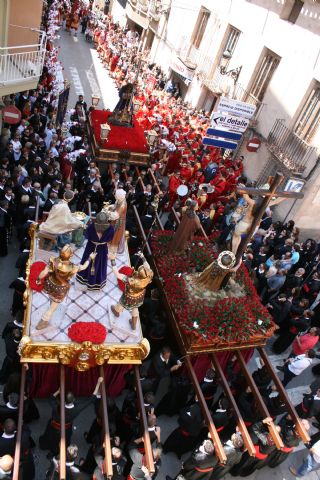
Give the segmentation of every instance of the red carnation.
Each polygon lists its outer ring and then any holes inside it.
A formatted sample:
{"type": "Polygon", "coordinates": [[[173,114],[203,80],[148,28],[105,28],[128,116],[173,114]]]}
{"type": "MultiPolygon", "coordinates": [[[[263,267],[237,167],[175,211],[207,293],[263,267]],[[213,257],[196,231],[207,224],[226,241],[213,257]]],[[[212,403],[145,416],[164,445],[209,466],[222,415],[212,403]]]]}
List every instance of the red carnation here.
{"type": "Polygon", "coordinates": [[[80,343],[87,341],[89,341],[96,344],[100,344],[104,342],[107,335],[107,330],[102,324],[94,322],[80,322],[72,323],[68,330],[68,336],[73,342],[80,343]]]}

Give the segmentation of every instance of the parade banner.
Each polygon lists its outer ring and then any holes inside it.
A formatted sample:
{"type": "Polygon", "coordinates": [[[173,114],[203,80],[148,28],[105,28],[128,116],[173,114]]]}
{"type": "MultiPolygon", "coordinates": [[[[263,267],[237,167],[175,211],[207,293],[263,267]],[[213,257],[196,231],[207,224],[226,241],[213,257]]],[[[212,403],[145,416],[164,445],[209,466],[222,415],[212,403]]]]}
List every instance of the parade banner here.
{"type": "Polygon", "coordinates": [[[59,95],[58,104],[56,118],[56,127],[60,127],[62,125],[67,109],[68,101],[70,90],[70,86],[69,84],[59,95]]]}

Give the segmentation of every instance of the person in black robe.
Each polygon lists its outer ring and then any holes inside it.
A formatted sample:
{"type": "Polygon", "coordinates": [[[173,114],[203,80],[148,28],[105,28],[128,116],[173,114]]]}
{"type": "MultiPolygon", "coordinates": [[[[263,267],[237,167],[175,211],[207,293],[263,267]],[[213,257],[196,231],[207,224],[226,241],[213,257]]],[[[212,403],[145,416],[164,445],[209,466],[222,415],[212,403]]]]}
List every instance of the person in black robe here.
{"type": "MultiPolygon", "coordinates": [[[[268,417],[263,420],[253,424],[250,430],[251,437],[256,451],[255,456],[251,457],[249,453],[245,452],[242,457],[240,462],[231,469],[230,472],[232,476],[238,476],[245,477],[251,475],[255,470],[260,469],[267,463],[268,457],[276,448],[273,439],[270,434],[267,426],[273,421],[271,417],[268,417]]],[[[277,426],[278,431],[280,432],[280,427],[277,426]]]]}
{"type": "Polygon", "coordinates": [[[246,426],[250,426],[258,420],[258,415],[257,409],[255,403],[255,399],[251,391],[250,387],[247,386],[245,391],[242,391],[237,397],[237,404],[246,426]]]}
{"type": "Polygon", "coordinates": [[[154,460],[155,473],[151,474],[148,470],[146,466],[145,456],[139,452],[138,448],[133,444],[128,448],[128,452],[132,462],[130,473],[128,477],[129,478],[131,477],[132,480],[144,480],[149,477],[150,478],[156,478],[159,469],[161,465],[161,458],[162,450],[159,446],[152,449],[152,452],[154,460]]]}
{"type": "Polygon", "coordinates": [[[252,373],[252,376],[262,396],[266,396],[268,393],[268,388],[272,382],[272,378],[268,370],[264,364],[262,359],[260,359],[260,361],[261,367],[256,370],[252,373]]]}
{"type": "Polygon", "coordinates": [[[22,429],[21,440],[20,463],[21,480],[33,480],[36,474],[35,469],[34,457],[32,450],[35,445],[35,443],[31,436],[30,428],[23,424],[22,429]]]}
{"type": "MultiPolygon", "coordinates": [[[[53,456],[57,455],[59,451],[61,425],[60,424],[60,404],[57,399],[60,389],[52,395],[49,400],[51,405],[52,411],[51,418],[48,422],[44,433],[39,437],[39,445],[42,450],[49,450],[53,456]]],[[[92,396],[88,399],[82,402],[75,404],[73,394],[69,392],[66,394],[65,415],[66,445],[69,445],[71,440],[73,422],[78,415],[94,401],[98,393],[100,385],[104,379],[100,376],[92,396]]]]}
{"type": "Polygon", "coordinates": [[[160,352],[159,352],[152,358],[150,372],[149,370],[149,375],[155,377],[159,380],[170,375],[172,372],[176,371],[181,367],[181,363],[171,351],[170,347],[164,346],[160,352]]]}
{"type": "Polygon", "coordinates": [[[231,470],[233,466],[237,465],[241,460],[243,453],[243,447],[244,443],[242,437],[240,433],[233,433],[230,439],[223,443],[223,448],[227,458],[226,464],[224,465],[220,464],[215,467],[210,480],[218,480],[224,478],[227,473],[231,470]]]}
{"type": "Polygon", "coordinates": [[[228,436],[227,428],[231,419],[230,405],[228,400],[223,394],[219,400],[217,405],[211,410],[211,414],[213,422],[222,441],[229,437],[228,436]]]}
{"type": "Polygon", "coordinates": [[[179,427],[174,430],[169,436],[165,442],[163,448],[164,453],[173,452],[180,458],[185,453],[195,448],[204,425],[201,410],[197,402],[192,405],[184,407],[179,414],[178,421],[179,427]]]}
{"type": "Polygon", "coordinates": [[[178,414],[181,409],[187,404],[188,397],[190,392],[191,386],[190,380],[187,376],[183,375],[175,376],[175,375],[171,377],[169,388],[167,393],[166,393],[158,404],[155,411],[157,416],[163,415],[164,414],[170,416],[178,414]]]}
{"type": "Polygon", "coordinates": [[[9,214],[8,213],[9,204],[7,200],[2,200],[0,203],[0,257],[3,257],[8,255],[8,245],[9,231],[11,223],[9,214]]]}
{"type": "Polygon", "coordinates": [[[270,300],[266,306],[272,316],[275,323],[280,327],[284,324],[288,316],[292,306],[291,301],[288,300],[286,294],[282,293],[275,298],[270,300]]]}
{"type": "MultiPolygon", "coordinates": [[[[116,447],[112,447],[111,454],[112,452],[112,469],[113,471],[112,480],[125,480],[124,472],[127,462],[127,460],[123,453],[121,449],[116,447]]],[[[104,448],[102,447],[96,452],[95,459],[97,466],[94,471],[93,478],[96,480],[105,480],[104,465],[104,448]]]]}
{"type": "Polygon", "coordinates": [[[14,289],[12,301],[11,312],[11,313],[14,318],[18,313],[18,312],[22,312],[24,308],[23,301],[23,294],[26,288],[25,279],[22,277],[17,277],[9,286],[9,288],[14,289]]]}
{"type": "Polygon", "coordinates": [[[22,316],[21,314],[17,316],[20,318],[17,318],[12,321],[7,322],[7,323],[4,328],[2,334],[2,338],[5,339],[8,335],[12,335],[13,330],[18,329],[22,332],[23,326],[22,320],[23,320],[22,316]]]}
{"type": "Polygon", "coordinates": [[[311,319],[314,314],[311,310],[304,310],[302,316],[297,318],[289,318],[283,325],[280,330],[279,336],[272,346],[272,350],[275,354],[279,354],[285,351],[292,343],[297,335],[300,333],[306,332],[311,326],[311,319]]]}
{"type": "Polygon", "coordinates": [[[215,372],[211,367],[210,369],[208,369],[200,385],[201,390],[208,406],[209,407],[211,406],[216,392],[218,387],[217,378],[215,372]]]}
{"type": "MultiPolygon", "coordinates": [[[[215,455],[215,451],[214,446],[211,440],[207,439],[198,447],[192,453],[183,463],[182,469],[179,474],[186,480],[209,480],[213,474],[215,467],[218,463],[218,459],[215,455]]],[[[166,480],[170,480],[170,477],[166,477],[166,480]]]]}
{"type": "Polygon", "coordinates": [[[3,424],[4,422],[7,418],[12,418],[16,423],[18,419],[18,415],[19,411],[18,412],[19,404],[19,395],[16,393],[10,393],[8,397],[8,401],[4,404],[0,405],[0,424],[3,424]]]}
{"type": "MultiPolygon", "coordinates": [[[[147,393],[148,392],[155,392],[155,379],[148,376],[148,368],[147,364],[143,363],[139,366],[140,382],[143,394],[147,393]]],[[[131,369],[125,374],[126,384],[127,388],[132,391],[135,387],[135,378],[134,371],[135,370],[131,369]]]]}
{"type": "Polygon", "coordinates": [[[15,327],[10,334],[9,332],[4,338],[6,352],[6,356],[4,359],[0,373],[0,383],[6,383],[11,373],[15,372],[20,371],[20,357],[17,351],[22,336],[21,329],[15,327]]]}
{"type": "Polygon", "coordinates": [[[286,404],[283,399],[279,394],[275,396],[270,397],[269,394],[271,390],[275,390],[273,385],[270,390],[266,396],[264,397],[264,401],[267,407],[268,411],[272,417],[276,417],[285,413],[287,413],[287,408],[286,404]]]}
{"type": "Polygon", "coordinates": [[[3,432],[1,436],[0,437],[0,457],[1,457],[8,454],[12,456],[14,456],[15,451],[16,435],[16,424],[14,420],[10,418],[7,418],[3,424],[3,432]]]}
{"type": "MultiPolygon", "coordinates": [[[[91,444],[87,452],[85,459],[82,459],[80,470],[88,474],[93,475],[94,471],[99,467],[99,463],[97,457],[101,456],[104,457],[104,450],[103,446],[104,438],[104,432],[102,428],[93,435],[90,439],[91,444]]],[[[115,424],[110,422],[109,425],[110,442],[112,449],[120,447],[121,440],[116,434],[115,424]]],[[[88,437],[85,438],[88,440],[88,437]]]]}
{"type": "Polygon", "coordinates": [[[25,240],[22,247],[23,249],[19,256],[18,257],[16,262],[15,267],[19,269],[18,274],[19,277],[23,277],[26,273],[26,266],[29,258],[30,252],[30,242],[29,240],[25,240]]]}
{"type": "Polygon", "coordinates": [[[150,229],[152,226],[154,222],[155,211],[153,206],[148,206],[148,207],[145,214],[141,218],[141,222],[144,230],[146,234],[148,234],[150,229]]]}
{"type": "MultiPolygon", "coordinates": [[[[276,449],[269,455],[267,461],[267,465],[271,468],[276,468],[282,463],[287,460],[288,456],[291,454],[301,441],[299,434],[296,430],[294,422],[289,414],[281,418],[278,425],[279,425],[281,429],[280,434],[283,441],[284,445],[280,450],[276,449]]],[[[302,420],[305,429],[307,432],[310,428],[309,422],[306,420],[302,420]]]]}
{"type": "MultiPolygon", "coordinates": [[[[78,447],[75,445],[69,445],[66,450],[66,480],[89,480],[90,477],[85,473],[80,470],[80,466],[76,465],[75,461],[78,455],[78,447]]],[[[60,480],[60,462],[58,454],[52,459],[48,472],[47,470],[46,479],[49,480],[60,480]]]]}
{"type": "MultiPolygon", "coordinates": [[[[151,445],[154,446],[161,443],[161,430],[159,426],[157,424],[157,419],[156,415],[152,414],[149,414],[147,418],[148,433],[149,435],[151,445]]],[[[141,435],[132,442],[136,445],[140,453],[145,454],[144,439],[144,432],[140,431],[141,435]]]]}
{"type": "Polygon", "coordinates": [[[302,402],[299,405],[295,406],[297,413],[300,417],[305,419],[309,418],[314,417],[318,419],[320,418],[320,387],[315,394],[311,393],[312,394],[304,394],[302,402]]]}

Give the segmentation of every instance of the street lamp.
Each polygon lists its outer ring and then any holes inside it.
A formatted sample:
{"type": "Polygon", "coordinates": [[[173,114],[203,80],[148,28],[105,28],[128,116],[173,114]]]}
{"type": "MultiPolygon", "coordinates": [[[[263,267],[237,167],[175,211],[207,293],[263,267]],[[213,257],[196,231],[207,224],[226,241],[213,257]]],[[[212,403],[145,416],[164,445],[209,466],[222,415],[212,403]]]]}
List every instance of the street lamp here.
{"type": "Polygon", "coordinates": [[[101,97],[97,94],[92,94],[92,98],[91,103],[92,101],[92,106],[95,107],[99,104],[100,98],[101,97]]]}
{"type": "Polygon", "coordinates": [[[236,84],[238,80],[240,73],[242,69],[242,66],[227,71],[227,68],[230,60],[232,56],[231,52],[229,50],[225,50],[222,55],[220,63],[220,71],[221,75],[228,75],[234,80],[234,84],[236,84]]]}
{"type": "Polygon", "coordinates": [[[110,134],[111,129],[110,125],[107,123],[100,125],[100,136],[101,140],[107,140],[108,138],[109,132],[110,134]]]}
{"type": "Polygon", "coordinates": [[[232,56],[231,52],[229,50],[225,50],[222,55],[220,63],[220,73],[225,76],[227,67],[232,56]]]}
{"type": "Polygon", "coordinates": [[[147,141],[150,146],[153,146],[158,136],[157,132],[154,130],[149,130],[147,134],[147,141]]]}

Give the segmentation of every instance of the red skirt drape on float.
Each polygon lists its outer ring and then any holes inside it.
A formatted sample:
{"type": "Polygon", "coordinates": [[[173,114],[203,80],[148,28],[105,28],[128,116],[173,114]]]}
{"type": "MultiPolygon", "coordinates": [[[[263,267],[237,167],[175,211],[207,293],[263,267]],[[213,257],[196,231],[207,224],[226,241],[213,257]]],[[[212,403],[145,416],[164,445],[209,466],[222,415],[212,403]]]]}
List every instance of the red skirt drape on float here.
{"type": "MultiPolygon", "coordinates": [[[[32,376],[30,389],[30,393],[32,397],[44,398],[48,397],[59,388],[59,365],[45,364],[38,364],[36,363],[32,365],[32,376]]],[[[85,372],[78,372],[70,367],[66,367],[66,391],[71,391],[77,396],[90,396],[94,390],[99,374],[98,366],[85,372]]],[[[131,365],[104,365],[106,391],[108,396],[115,397],[121,393],[125,386],[125,373],[132,368],[131,365]]],[[[211,365],[210,358],[205,353],[192,358],[192,363],[199,382],[204,378],[206,371],[211,365]]],[[[220,352],[217,356],[224,371],[228,361],[232,356],[233,352],[220,352]]],[[[253,349],[241,351],[247,363],[253,355],[253,349]]]]}

